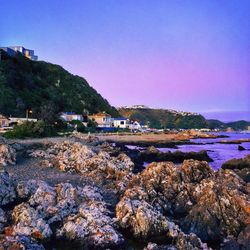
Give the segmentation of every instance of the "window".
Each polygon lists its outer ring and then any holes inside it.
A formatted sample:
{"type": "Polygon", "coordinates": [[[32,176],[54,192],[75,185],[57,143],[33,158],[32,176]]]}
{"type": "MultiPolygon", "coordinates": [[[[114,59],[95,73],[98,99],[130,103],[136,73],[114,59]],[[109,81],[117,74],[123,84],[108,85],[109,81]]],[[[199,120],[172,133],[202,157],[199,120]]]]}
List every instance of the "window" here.
{"type": "Polygon", "coordinates": [[[121,121],[120,124],[123,125],[124,125],[124,121],[121,121]]]}

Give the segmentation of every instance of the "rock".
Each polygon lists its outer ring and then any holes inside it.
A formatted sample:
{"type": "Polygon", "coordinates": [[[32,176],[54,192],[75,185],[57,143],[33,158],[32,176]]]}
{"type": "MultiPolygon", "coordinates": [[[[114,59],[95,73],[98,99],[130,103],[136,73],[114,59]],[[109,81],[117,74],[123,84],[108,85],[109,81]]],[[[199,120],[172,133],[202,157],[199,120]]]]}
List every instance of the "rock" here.
{"type": "Polygon", "coordinates": [[[16,198],[15,186],[15,182],[6,171],[0,171],[0,206],[6,205],[13,202],[16,198]]]}
{"type": "Polygon", "coordinates": [[[183,250],[181,249],[190,250],[207,250],[212,249],[208,247],[207,244],[201,242],[201,240],[194,234],[190,234],[188,235],[181,232],[177,235],[177,237],[172,240],[171,244],[161,245],[155,244],[157,243],[151,243],[151,242],[142,250],[183,250]]]}
{"type": "Polygon", "coordinates": [[[16,158],[16,153],[14,149],[9,145],[6,143],[0,143],[0,167],[2,166],[6,166],[8,164],[15,164],[16,158]]]}
{"type": "Polygon", "coordinates": [[[46,165],[54,164],[52,165],[56,167],[63,171],[72,172],[76,172],[86,177],[90,178],[99,184],[108,185],[112,188],[119,191],[123,191],[125,189],[128,182],[133,176],[132,172],[134,164],[128,156],[122,153],[115,157],[110,156],[110,154],[104,151],[95,152],[89,147],[78,142],[74,143],[68,141],[64,141],[66,142],[56,144],[51,146],[45,151],[37,150],[39,151],[34,151],[31,155],[34,157],[41,157],[48,161],[46,165]]]}
{"type": "Polygon", "coordinates": [[[243,229],[239,235],[238,234],[237,243],[244,249],[248,249],[250,246],[250,224],[249,224],[245,227],[244,231],[243,229]]]}
{"type": "Polygon", "coordinates": [[[22,199],[26,199],[30,197],[31,195],[35,193],[39,186],[43,186],[47,185],[46,182],[42,181],[34,180],[31,180],[27,181],[22,181],[18,182],[18,183],[16,187],[17,194],[18,198],[22,199]]]}
{"type": "Polygon", "coordinates": [[[42,181],[28,180],[30,181],[18,183],[16,189],[18,201],[25,201],[20,204],[15,206],[12,212],[12,224],[8,224],[5,219],[5,214],[0,210],[0,230],[5,226],[5,233],[11,237],[24,236],[37,241],[49,241],[54,237],[65,240],[80,242],[82,246],[97,248],[118,247],[124,243],[124,239],[121,234],[117,231],[114,219],[110,216],[109,211],[98,188],[89,186],[79,187],[74,187],[68,183],[61,183],[53,187],[42,181]]]}
{"type": "Polygon", "coordinates": [[[246,150],[243,146],[239,145],[238,146],[238,150],[241,151],[246,150]]]}
{"type": "Polygon", "coordinates": [[[152,163],[150,162],[155,162],[170,161],[176,163],[181,163],[185,160],[187,159],[191,159],[203,161],[212,162],[213,160],[208,156],[207,151],[203,150],[199,152],[183,152],[178,150],[174,152],[169,152],[171,151],[166,152],[162,152],[155,148],[156,147],[150,146],[152,147],[149,147],[145,150],[140,152],[135,156],[133,158],[134,161],[145,162],[152,163]]]}
{"type": "Polygon", "coordinates": [[[171,238],[176,239],[181,232],[176,226],[174,230],[168,232],[168,226],[166,226],[166,222],[175,221],[185,233],[197,235],[203,242],[215,242],[219,245],[222,240],[230,236],[236,238],[240,235],[246,235],[245,231],[249,222],[250,213],[249,206],[249,189],[244,181],[233,172],[229,170],[221,170],[216,174],[206,162],[190,160],[185,160],[181,166],[177,167],[169,162],[152,163],[147,166],[145,170],[133,178],[129,184],[129,188],[125,191],[120,201],[116,207],[116,216],[119,224],[122,228],[126,228],[135,237],[142,237],[150,239],[149,234],[160,237],[164,234],[171,238]],[[139,225],[142,220],[143,226],[139,225]],[[157,225],[157,230],[153,227],[157,225]],[[171,234],[169,232],[175,232],[171,234]]]}
{"type": "Polygon", "coordinates": [[[151,146],[147,148],[146,151],[146,152],[150,154],[151,153],[159,153],[160,151],[156,148],[153,146],[151,146]]]}
{"type": "Polygon", "coordinates": [[[135,238],[146,239],[156,237],[165,236],[170,230],[174,231],[175,229],[173,223],[168,222],[166,218],[158,211],[154,209],[151,205],[146,202],[142,200],[132,200],[128,198],[125,198],[120,201],[116,207],[116,216],[119,222],[119,225],[124,229],[128,230],[132,233],[135,238]]]}
{"type": "Polygon", "coordinates": [[[3,250],[27,250],[45,250],[45,248],[40,244],[39,244],[30,238],[26,236],[10,236],[0,235],[0,249],[3,250]]]}
{"type": "Polygon", "coordinates": [[[219,241],[221,237],[226,238],[230,235],[237,237],[247,225],[250,214],[249,207],[249,194],[246,186],[242,180],[237,175],[230,171],[225,171],[221,170],[217,174],[215,179],[206,180],[202,184],[199,197],[197,195],[197,202],[191,209],[183,221],[183,227],[186,231],[195,233],[204,241],[219,241]]]}
{"type": "Polygon", "coordinates": [[[71,137],[73,138],[77,141],[81,141],[80,142],[90,145],[94,145],[95,146],[99,144],[100,142],[99,138],[96,136],[88,135],[75,131],[71,134],[70,138],[71,137]]]}
{"type": "Polygon", "coordinates": [[[250,154],[244,157],[245,158],[235,159],[235,158],[225,162],[222,166],[222,169],[230,169],[232,170],[240,176],[244,181],[249,182],[250,182],[250,154]]]}
{"type": "Polygon", "coordinates": [[[38,212],[37,210],[36,210],[26,203],[21,203],[21,204],[15,207],[12,213],[12,217],[14,224],[13,231],[13,235],[21,235],[30,236],[38,240],[42,240],[50,238],[52,236],[52,232],[50,227],[38,212]]]}
{"type": "Polygon", "coordinates": [[[103,248],[107,248],[111,247],[118,246],[124,243],[124,240],[121,234],[115,229],[115,225],[113,220],[108,216],[108,211],[104,203],[100,202],[94,202],[92,201],[81,205],[79,209],[79,213],[73,216],[71,215],[67,217],[62,228],[57,231],[57,238],[65,237],[70,240],[75,240],[79,241],[86,247],[94,246],[96,249],[103,248]]]}
{"type": "Polygon", "coordinates": [[[4,211],[0,208],[0,234],[1,234],[7,221],[7,218],[4,211]]]}

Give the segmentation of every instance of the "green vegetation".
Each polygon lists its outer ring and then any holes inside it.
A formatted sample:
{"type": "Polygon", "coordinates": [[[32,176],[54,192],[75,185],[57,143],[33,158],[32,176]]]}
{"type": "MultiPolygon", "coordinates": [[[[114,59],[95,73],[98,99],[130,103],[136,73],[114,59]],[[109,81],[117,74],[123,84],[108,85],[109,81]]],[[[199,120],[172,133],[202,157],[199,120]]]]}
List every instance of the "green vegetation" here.
{"type": "Polygon", "coordinates": [[[250,122],[242,120],[233,122],[224,123],[218,120],[207,120],[208,124],[208,127],[212,129],[225,129],[229,127],[233,129],[234,130],[246,130],[249,125],[250,127],[250,122]]]}
{"type": "Polygon", "coordinates": [[[80,114],[88,112],[91,113],[95,113],[101,111],[105,111],[115,117],[119,116],[117,110],[113,107],[95,90],[90,86],[84,78],[73,75],[68,72],[60,66],[38,60],[38,62],[29,60],[19,54],[14,57],[8,56],[5,52],[1,50],[2,55],[2,59],[0,62],[0,113],[8,116],[10,115],[20,117],[24,117],[27,109],[32,109],[32,117],[41,119],[50,124],[57,119],[56,114],[63,111],[73,111],[80,114]]]}
{"type": "Polygon", "coordinates": [[[174,128],[179,129],[202,128],[206,128],[207,126],[207,122],[205,118],[203,116],[199,115],[195,115],[183,116],[180,114],[175,114],[167,110],[161,109],[120,109],[119,111],[123,116],[132,120],[137,120],[149,125],[151,127],[159,129],[172,129],[174,128]]]}
{"type": "Polygon", "coordinates": [[[14,130],[9,131],[4,134],[4,137],[9,138],[16,138],[21,139],[31,137],[35,138],[44,137],[48,137],[57,135],[55,127],[51,125],[46,124],[44,121],[33,122],[29,122],[27,121],[20,125],[15,125],[13,129],[14,130]]]}

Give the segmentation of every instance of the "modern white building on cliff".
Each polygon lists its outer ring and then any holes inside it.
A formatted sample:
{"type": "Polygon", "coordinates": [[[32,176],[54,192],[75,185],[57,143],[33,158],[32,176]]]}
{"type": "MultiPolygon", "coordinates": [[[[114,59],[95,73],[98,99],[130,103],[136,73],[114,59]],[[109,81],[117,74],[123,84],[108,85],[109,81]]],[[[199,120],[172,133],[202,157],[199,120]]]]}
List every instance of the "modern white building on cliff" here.
{"type": "Polygon", "coordinates": [[[24,48],[23,46],[11,46],[9,47],[0,47],[0,49],[4,50],[7,54],[11,56],[15,56],[18,52],[20,53],[27,58],[31,60],[36,61],[38,60],[38,55],[37,57],[34,53],[34,50],[24,48]]]}

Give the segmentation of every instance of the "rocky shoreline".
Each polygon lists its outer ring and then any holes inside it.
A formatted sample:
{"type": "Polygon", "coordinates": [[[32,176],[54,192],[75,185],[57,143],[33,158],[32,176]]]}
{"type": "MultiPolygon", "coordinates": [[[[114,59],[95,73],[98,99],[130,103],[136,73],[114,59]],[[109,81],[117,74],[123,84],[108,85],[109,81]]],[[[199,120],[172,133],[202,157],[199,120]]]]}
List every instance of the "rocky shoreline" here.
{"type": "Polygon", "coordinates": [[[27,146],[16,144],[9,145],[8,141],[0,139],[0,243],[1,249],[73,249],[131,249],[157,250],[164,249],[249,249],[250,241],[249,156],[245,159],[224,164],[218,172],[214,172],[203,158],[207,154],[176,155],[161,153],[152,147],[139,152],[122,147],[115,147],[110,144],[101,142],[96,138],[84,138],[80,134],[66,140],[44,144],[27,146]],[[154,161],[144,168],[135,170],[145,160],[154,161]],[[26,177],[22,177],[18,168],[22,168],[31,173],[23,173],[26,177]],[[46,174],[41,178],[36,175],[36,171],[46,174]],[[51,178],[50,173],[58,175],[61,179],[51,178]],[[181,163],[175,166],[170,160],[181,163]],[[35,179],[31,180],[32,172],[35,179]],[[29,168],[24,168],[29,162],[29,168]]]}

